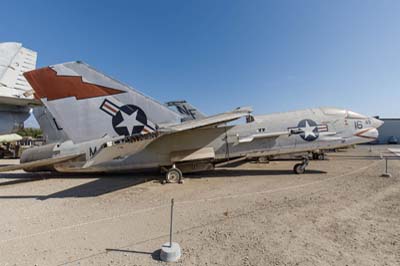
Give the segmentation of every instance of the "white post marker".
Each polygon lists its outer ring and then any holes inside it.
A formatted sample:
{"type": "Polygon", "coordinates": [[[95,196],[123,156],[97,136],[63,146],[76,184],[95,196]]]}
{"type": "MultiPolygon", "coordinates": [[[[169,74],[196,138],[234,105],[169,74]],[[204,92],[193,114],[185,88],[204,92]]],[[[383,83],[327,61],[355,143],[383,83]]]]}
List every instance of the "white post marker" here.
{"type": "Polygon", "coordinates": [[[173,217],[174,199],[171,199],[171,205],[170,226],[170,237],[169,242],[163,244],[161,248],[160,259],[163,261],[170,262],[174,262],[178,261],[181,256],[181,249],[179,244],[175,242],[172,242],[173,221],[173,217]]]}
{"type": "Polygon", "coordinates": [[[388,171],[388,159],[389,158],[385,157],[385,172],[380,176],[383,177],[392,177],[392,176],[388,171]]]}

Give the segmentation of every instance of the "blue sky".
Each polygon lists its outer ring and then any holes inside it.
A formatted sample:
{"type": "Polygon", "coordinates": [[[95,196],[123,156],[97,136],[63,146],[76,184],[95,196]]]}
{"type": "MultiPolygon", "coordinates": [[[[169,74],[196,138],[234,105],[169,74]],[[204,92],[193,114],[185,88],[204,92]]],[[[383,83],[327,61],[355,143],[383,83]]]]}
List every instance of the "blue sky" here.
{"type": "Polygon", "coordinates": [[[9,1],[2,4],[2,17],[0,25],[0,41],[17,41],[38,52],[38,67],[75,60],[82,60],[110,75],[161,101],[185,99],[208,114],[226,111],[239,106],[251,105],[258,114],[321,106],[334,106],[346,108],[369,115],[379,115],[383,117],[400,117],[400,1],[326,1],[322,0],[310,1],[224,1],[220,0],[176,1],[88,1],[9,1]]]}

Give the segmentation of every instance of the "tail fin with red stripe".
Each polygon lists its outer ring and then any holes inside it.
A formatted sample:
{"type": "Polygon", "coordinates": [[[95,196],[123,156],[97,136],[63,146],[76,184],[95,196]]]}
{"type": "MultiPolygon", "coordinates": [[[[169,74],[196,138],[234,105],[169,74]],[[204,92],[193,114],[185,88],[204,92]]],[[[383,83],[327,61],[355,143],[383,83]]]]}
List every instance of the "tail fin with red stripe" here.
{"type": "Polygon", "coordinates": [[[54,122],[61,125],[68,138],[75,142],[80,142],[100,138],[106,135],[113,137],[148,133],[154,131],[158,124],[165,124],[176,123],[181,119],[180,115],[170,110],[166,106],[126,85],[107,76],[97,71],[88,65],[81,62],[72,62],[47,67],[24,73],[24,75],[34,90],[36,97],[40,99],[51,113],[54,118],[54,122]]]}

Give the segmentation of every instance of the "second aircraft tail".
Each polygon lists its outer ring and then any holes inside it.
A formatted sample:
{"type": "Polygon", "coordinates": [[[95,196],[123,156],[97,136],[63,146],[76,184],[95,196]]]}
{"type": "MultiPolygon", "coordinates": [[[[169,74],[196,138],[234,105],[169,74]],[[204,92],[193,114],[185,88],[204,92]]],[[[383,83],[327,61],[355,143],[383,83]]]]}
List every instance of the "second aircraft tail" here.
{"type": "Polygon", "coordinates": [[[183,100],[181,101],[171,101],[166,103],[167,106],[171,107],[175,107],[177,111],[182,117],[182,122],[190,120],[193,120],[205,118],[206,116],[197,109],[190,104],[183,100]]]}

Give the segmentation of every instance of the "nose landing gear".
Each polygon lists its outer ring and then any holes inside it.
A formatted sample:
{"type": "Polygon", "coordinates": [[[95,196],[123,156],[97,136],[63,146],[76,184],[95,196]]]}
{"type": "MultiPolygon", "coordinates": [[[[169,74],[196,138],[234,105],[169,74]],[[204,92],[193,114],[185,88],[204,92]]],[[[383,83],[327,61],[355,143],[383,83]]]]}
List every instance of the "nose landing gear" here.
{"type": "Polygon", "coordinates": [[[297,174],[303,174],[305,172],[305,168],[307,167],[309,163],[309,159],[306,157],[304,157],[302,163],[299,163],[294,166],[293,171],[297,174]]]}

